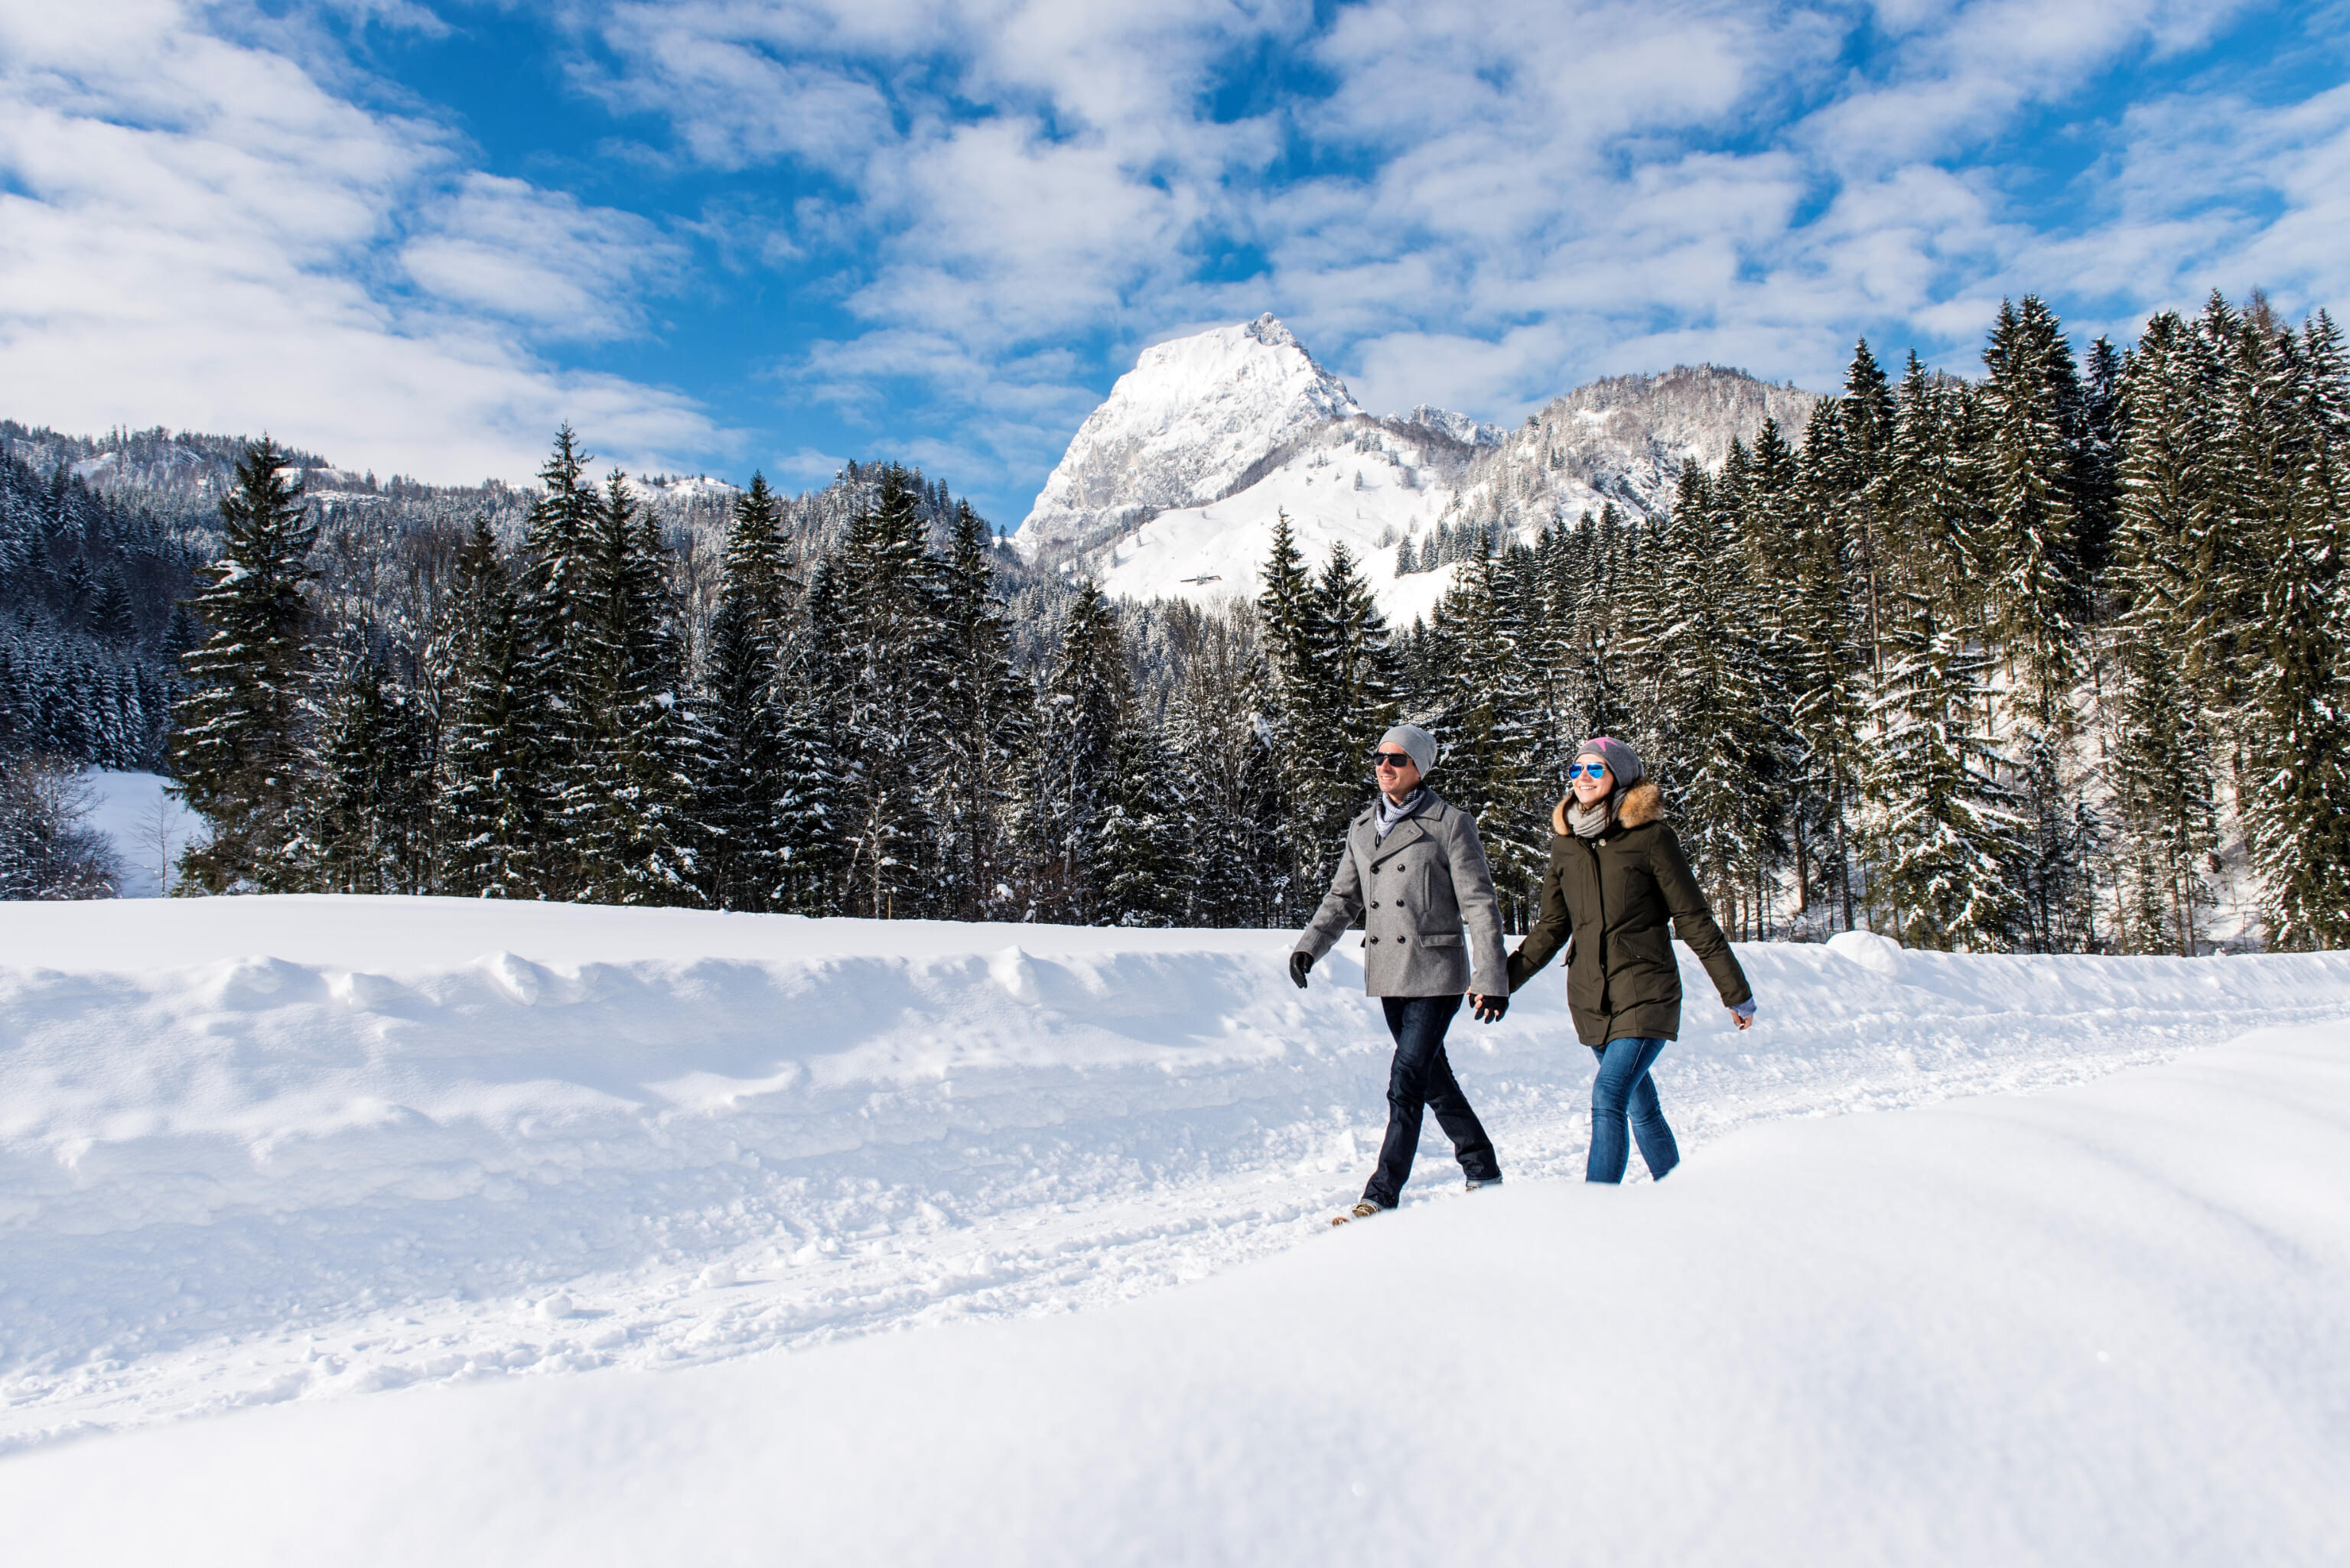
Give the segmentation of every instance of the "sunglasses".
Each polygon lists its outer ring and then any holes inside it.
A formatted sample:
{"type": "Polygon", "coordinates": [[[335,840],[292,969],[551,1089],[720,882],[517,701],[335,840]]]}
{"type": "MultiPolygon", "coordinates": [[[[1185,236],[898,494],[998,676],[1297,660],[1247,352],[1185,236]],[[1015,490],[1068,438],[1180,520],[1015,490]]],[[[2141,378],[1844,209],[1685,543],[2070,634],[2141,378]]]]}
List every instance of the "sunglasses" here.
{"type": "Polygon", "coordinates": [[[1604,763],[1575,763],[1566,770],[1565,778],[1570,782],[1586,776],[1596,779],[1606,776],[1608,770],[1604,763]]]}
{"type": "Polygon", "coordinates": [[[1375,766],[1399,770],[1409,765],[1415,765],[1411,757],[1406,753],[1380,751],[1373,753],[1370,759],[1375,766]]]}

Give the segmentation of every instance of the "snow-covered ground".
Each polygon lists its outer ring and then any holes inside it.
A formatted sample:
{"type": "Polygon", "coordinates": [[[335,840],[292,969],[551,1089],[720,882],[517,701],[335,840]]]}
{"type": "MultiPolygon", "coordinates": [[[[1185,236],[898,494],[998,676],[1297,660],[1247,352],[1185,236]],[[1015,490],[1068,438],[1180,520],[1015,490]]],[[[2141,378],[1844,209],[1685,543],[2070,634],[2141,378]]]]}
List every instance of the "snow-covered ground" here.
{"type": "Polygon", "coordinates": [[[201,819],[164,792],[170,781],[155,774],[90,769],[82,775],[91,793],[91,808],[85,826],[103,833],[112,844],[122,867],[121,898],[160,898],[176,879],[176,863],[192,831],[201,831],[201,819]]]}
{"type": "Polygon", "coordinates": [[[840,1557],[868,1562],[1344,1561],[2339,1562],[2350,1417],[2342,1296],[2350,1270],[2350,957],[2008,960],[1907,953],[1874,938],[1741,950],[1764,1012],[1744,1036],[1697,1002],[1659,1078],[1691,1158],[1671,1183],[1597,1193],[1579,1185],[1590,1057],[1569,1043],[1560,983],[1546,974],[1496,1027],[1456,1024],[1454,1061],[1501,1147],[1510,1186],[1465,1198],[1434,1147],[1400,1214],[1334,1234],[1322,1221],[1358,1190],[1378,1137],[1387,1044],[1345,948],[1298,993],[1282,971],[1288,934],[892,924],[433,900],[261,898],[0,907],[0,1517],[34,1560],[619,1562],[840,1557]],[[690,1376],[576,1375],[704,1364],[690,1376]]]}

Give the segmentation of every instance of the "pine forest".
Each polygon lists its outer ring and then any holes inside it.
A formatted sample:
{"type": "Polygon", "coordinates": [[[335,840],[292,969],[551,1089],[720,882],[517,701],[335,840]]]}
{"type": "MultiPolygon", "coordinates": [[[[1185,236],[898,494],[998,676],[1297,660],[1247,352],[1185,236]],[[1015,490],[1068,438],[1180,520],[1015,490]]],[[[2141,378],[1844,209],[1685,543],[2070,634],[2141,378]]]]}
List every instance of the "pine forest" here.
{"type": "Polygon", "coordinates": [[[2233,940],[2290,950],[2350,946],[2349,362],[2326,315],[2296,325],[2215,296],[2198,316],[2157,316],[2134,345],[2074,347],[2038,298],[2002,306],[1968,377],[1854,351],[1843,388],[1795,431],[1768,422],[1715,469],[1685,468],[1669,507],[1452,526],[1387,561],[1305,558],[1284,527],[1252,593],[1217,606],[1111,601],[1089,582],[1028,566],[946,485],[899,464],[855,465],[811,494],[639,483],[597,469],[578,433],[557,431],[536,487],[450,491],[340,474],[307,452],[151,434],[143,460],[235,465],[203,516],[159,489],[78,478],[71,439],[9,424],[0,438],[0,897],[73,897],[105,891],[104,851],[73,826],[74,766],[164,771],[211,830],[182,859],[177,890],[436,894],[873,917],[1236,927],[1301,923],[1369,790],[1367,752],[1390,722],[1423,723],[1444,749],[1433,786],[1476,815],[1511,919],[1525,920],[1576,742],[1614,733],[1647,757],[1689,856],[1733,937],[1806,940],[1869,928],[1912,946],[1974,951],[2209,952],[2222,905],[2253,912],[2233,940]],[[1388,626],[1371,584],[1447,566],[1456,576],[1428,621],[1388,626]]]}

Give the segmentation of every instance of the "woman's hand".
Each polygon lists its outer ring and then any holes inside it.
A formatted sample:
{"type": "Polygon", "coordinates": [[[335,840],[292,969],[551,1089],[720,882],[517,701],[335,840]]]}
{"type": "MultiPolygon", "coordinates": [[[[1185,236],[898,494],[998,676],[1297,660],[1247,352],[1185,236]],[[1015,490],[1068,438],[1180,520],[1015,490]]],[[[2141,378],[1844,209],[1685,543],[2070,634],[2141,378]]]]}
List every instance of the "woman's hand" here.
{"type": "Polygon", "coordinates": [[[1742,1011],[1735,1006],[1731,1008],[1736,1029],[1743,1031],[1752,1028],[1754,1019],[1754,1010],[1751,1002],[1742,1011]]]}

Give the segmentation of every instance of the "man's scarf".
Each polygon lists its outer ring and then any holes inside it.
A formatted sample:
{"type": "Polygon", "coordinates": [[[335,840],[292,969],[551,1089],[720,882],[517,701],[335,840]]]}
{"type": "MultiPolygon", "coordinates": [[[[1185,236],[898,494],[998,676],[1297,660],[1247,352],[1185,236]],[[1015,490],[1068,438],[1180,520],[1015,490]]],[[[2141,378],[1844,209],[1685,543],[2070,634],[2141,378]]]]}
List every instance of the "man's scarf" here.
{"type": "Polygon", "coordinates": [[[1383,793],[1377,799],[1378,817],[1375,832],[1378,839],[1383,840],[1399,823],[1419,808],[1426,799],[1425,786],[1416,786],[1411,794],[1399,803],[1391,802],[1383,793]]]}

